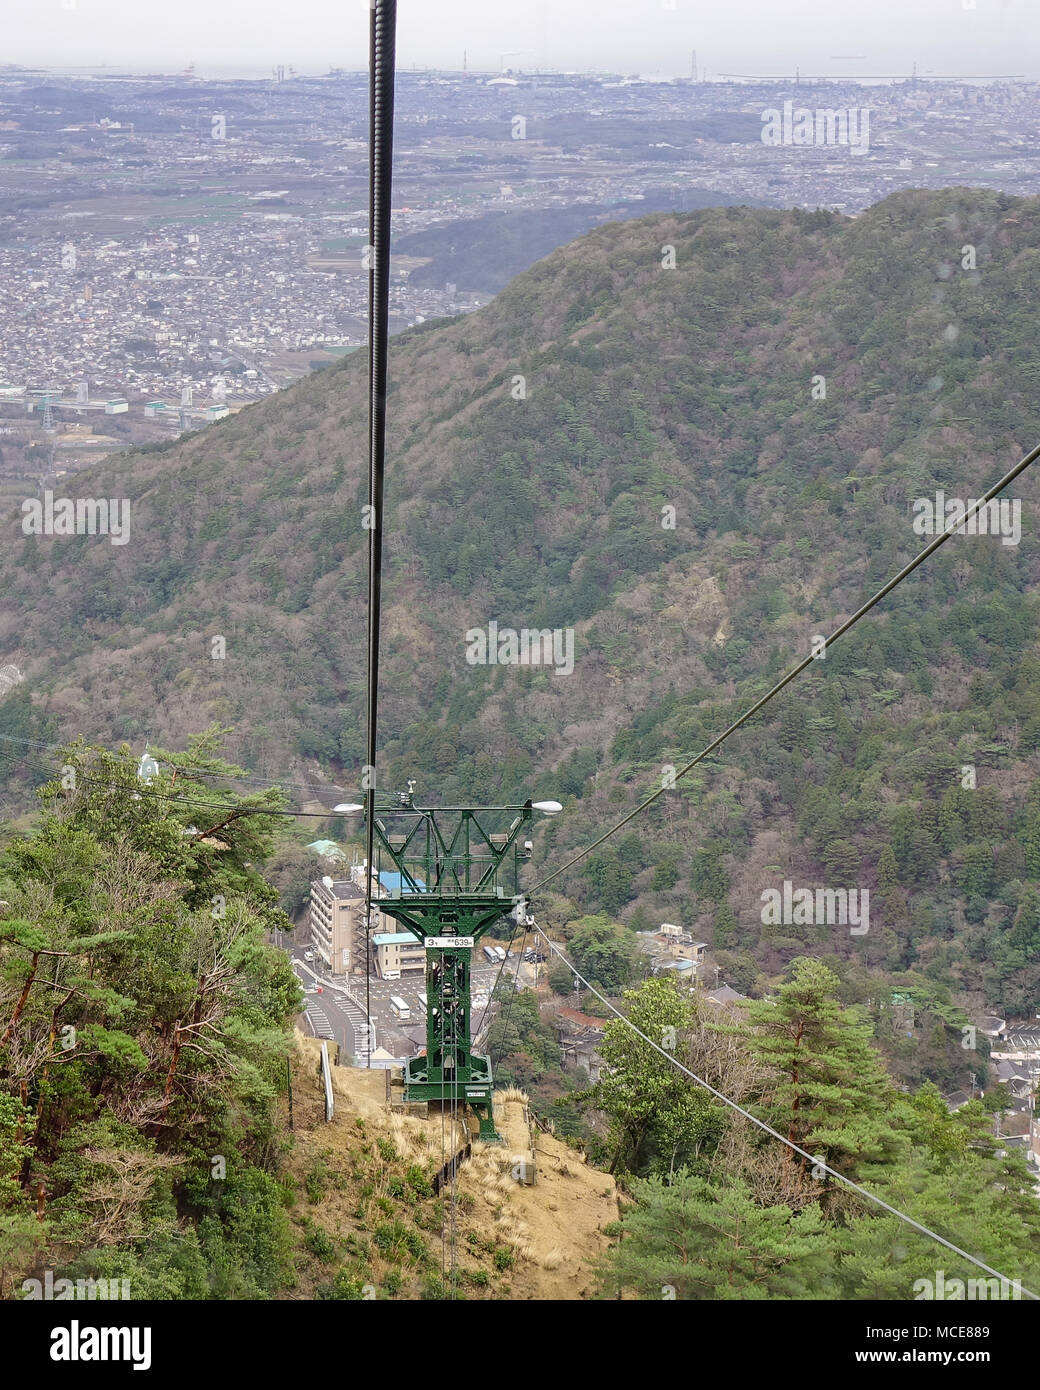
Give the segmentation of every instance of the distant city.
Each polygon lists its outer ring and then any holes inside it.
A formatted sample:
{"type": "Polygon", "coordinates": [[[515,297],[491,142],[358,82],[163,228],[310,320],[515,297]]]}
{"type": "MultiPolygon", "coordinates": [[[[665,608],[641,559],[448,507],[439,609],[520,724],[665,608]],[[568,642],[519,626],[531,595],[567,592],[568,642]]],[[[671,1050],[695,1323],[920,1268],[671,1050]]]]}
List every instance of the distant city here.
{"type": "MultiPolygon", "coordinates": [[[[283,67],[264,80],[200,80],[191,68],[179,75],[73,74],[5,67],[0,76],[0,476],[57,476],[118,450],[204,426],[364,346],[367,286],[367,75],[338,72],[304,78],[283,67]]],[[[609,75],[505,72],[498,74],[407,72],[398,75],[392,324],[395,331],[479,308],[506,279],[548,251],[595,221],[669,207],[681,212],[713,202],[833,209],[852,215],[901,187],[985,186],[1022,196],[1040,191],[1040,83],[908,79],[869,84],[816,78],[653,81],[609,75]]]]}

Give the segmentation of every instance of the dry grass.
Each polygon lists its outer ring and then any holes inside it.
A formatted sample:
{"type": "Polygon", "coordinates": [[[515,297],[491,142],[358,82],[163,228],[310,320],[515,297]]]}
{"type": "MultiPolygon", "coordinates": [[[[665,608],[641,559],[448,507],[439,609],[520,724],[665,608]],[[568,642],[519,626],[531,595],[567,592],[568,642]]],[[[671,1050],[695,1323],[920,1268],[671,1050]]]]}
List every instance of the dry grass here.
{"type": "Polygon", "coordinates": [[[510,1087],[500,1091],[496,1091],[495,1097],[497,1101],[505,1102],[514,1101],[522,1103],[526,1105],[529,1101],[528,1095],[520,1089],[515,1087],[510,1087]]]}
{"type": "MultiPolygon", "coordinates": [[[[594,1262],[607,1243],[600,1228],[617,1215],[617,1199],[610,1176],[588,1167],[558,1140],[539,1135],[536,1185],[527,1187],[514,1178],[515,1164],[531,1156],[525,1094],[517,1088],[495,1096],[496,1123],[504,1142],[490,1145],[474,1141],[471,1161],[461,1167],[457,1184],[466,1209],[465,1226],[499,1249],[513,1252],[513,1264],[499,1273],[487,1245],[473,1255],[492,1277],[490,1289],[473,1297],[497,1297],[496,1289],[509,1287],[509,1299],[585,1299],[595,1292],[594,1262]]],[[[414,1162],[428,1170],[440,1157],[443,1125],[439,1114],[422,1119],[413,1114],[388,1112],[380,1078],[363,1069],[333,1069],[337,1116],[331,1126],[325,1126],[316,1067],[316,1043],[298,1039],[299,1075],[294,1091],[298,1119],[293,1165],[299,1180],[319,1160],[344,1178],[343,1186],[330,1179],[322,1199],[320,1223],[335,1239],[358,1233],[362,1205],[374,1220],[376,1198],[389,1196],[389,1177],[414,1162]],[[376,1142],[381,1137],[392,1141],[397,1159],[385,1159],[376,1142]],[[372,1196],[361,1201],[359,1184],[372,1184],[372,1196]]],[[[304,1252],[304,1275],[293,1297],[314,1298],[316,1285],[329,1277],[329,1269],[318,1265],[304,1252]]],[[[414,1298],[419,1294],[419,1276],[407,1275],[402,1296],[414,1298]]],[[[374,1252],[371,1258],[373,1282],[380,1283],[385,1262],[374,1252]]],[[[445,1132],[444,1143],[454,1151],[466,1138],[459,1129],[455,1144],[445,1132]]],[[[312,1210],[301,1203],[303,1215],[312,1210]]]]}

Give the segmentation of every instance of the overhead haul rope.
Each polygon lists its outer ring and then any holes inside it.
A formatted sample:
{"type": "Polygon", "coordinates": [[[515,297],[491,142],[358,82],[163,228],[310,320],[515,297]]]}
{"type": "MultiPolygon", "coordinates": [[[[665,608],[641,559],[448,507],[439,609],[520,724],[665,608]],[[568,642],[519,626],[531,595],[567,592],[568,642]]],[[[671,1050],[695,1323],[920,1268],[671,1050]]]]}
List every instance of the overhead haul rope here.
{"type": "Polygon", "coordinates": [[[1006,1285],[1015,1285],[1030,1298],[1040,1302],[1040,1297],[991,1267],[825,1163],[819,1157],[804,1150],[780,1132],[739,1105],[681,1063],[675,1056],[656,1043],[615,1007],[594,985],[590,984],[536,922],[533,928],[543,939],[553,953],[561,958],[579,981],[589,990],[622,1022],[674,1067],[725,1105],[817,1167],[822,1169],[837,1181],[987,1273],[999,1279],[1006,1285]]]}
{"type": "MultiPolygon", "coordinates": [[[[756,714],[815,661],[826,654],[827,649],[850,629],[966,523],[1040,457],[1039,444],[959,517],[954,519],[913,559],[825,639],[823,648],[805,657],[779,680],[773,687],[675,774],[676,781],[687,774],[756,714]]],[[[579,862],[653,803],[671,786],[662,786],[584,849],[526,891],[532,894],[543,888],[579,862]]]]}
{"type": "MultiPolygon", "coordinates": [[[[143,780],[139,783],[110,781],[75,768],[76,782],[105,789],[132,793],[143,798],[233,815],[235,819],[248,815],[257,815],[291,819],[302,818],[328,819],[335,816],[335,811],[310,812],[251,806],[236,807],[202,800],[193,797],[153,790],[143,780]]],[[[25,757],[0,752],[0,760],[17,767],[26,767],[51,779],[56,775],[54,767],[48,768],[25,757]]],[[[277,785],[257,790],[253,795],[261,795],[264,790],[278,790],[277,785]]]]}
{"type": "MultiPolygon", "coordinates": [[[[516,939],[517,926],[506,945],[506,959],[501,961],[481,1015],[480,1023],[474,1035],[474,1040],[478,1039],[483,1029],[485,1020],[508,959],[510,949],[516,939]]],[[[525,924],[520,943],[517,949],[517,964],[513,982],[513,989],[500,1016],[503,1027],[508,1020],[513,1000],[519,989],[518,979],[523,958],[523,952],[529,928],[525,924]]]]}
{"type": "MultiPolygon", "coordinates": [[[[367,724],[365,795],[366,827],[365,900],[366,1013],[371,1017],[371,932],[378,690],[379,674],[383,504],[385,461],[389,293],[395,61],[397,0],[370,0],[370,66],[369,107],[370,125],[369,236],[369,502],[365,521],[369,537],[367,724]]],[[[367,1063],[371,1068],[371,1045],[367,1063]]]]}
{"type": "Polygon", "coordinates": [[[449,1243],[450,1255],[451,1299],[456,1301],[458,1292],[457,1247],[458,1237],[457,1206],[457,1171],[461,1130],[465,1128],[468,1140],[468,1128],[459,1124],[459,1071],[460,1011],[464,997],[457,989],[457,973],[460,962],[456,961],[455,1006],[452,1016],[452,1035],[451,1044],[453,1064],[452,1069],[450,1124],[452,1151],[449,1161],[451,1174],[449,1196],[449,1243]]]}

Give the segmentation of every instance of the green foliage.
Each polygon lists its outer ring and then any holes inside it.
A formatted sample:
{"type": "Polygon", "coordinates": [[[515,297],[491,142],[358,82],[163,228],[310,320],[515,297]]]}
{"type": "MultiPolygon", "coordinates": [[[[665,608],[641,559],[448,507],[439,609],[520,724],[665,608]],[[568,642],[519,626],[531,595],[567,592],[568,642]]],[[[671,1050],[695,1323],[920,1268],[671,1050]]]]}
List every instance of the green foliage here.
{"type": "Polygon", "coordinates": [[[804,958],[793,961],[790,977],[771,1000],[753,1001],[743,1008],[744,1020],[733,1028],[769,1075],[763,1116],[807,1152],[842,1172],[852,1173],[861,1163],[893,1156],[905,1145],[896,1126],[900,1108],[893,1103],[892,1084],[871,1044],[872,1027],[860,1009],[843,1009],[835,999],[839,980],[820,960],[804,958]]]}
{"type": "Polygon", "coordinates": [[[66,780],[41,787],[43,811],[32,833],[9,840],[0,857],[4,917],[0,929],[0,976],[13,1001],[0,1063],[0,1269],[25,1261],[42,1241],[59,1241],[88,1277],[95,1269],[135,1279],[139,1298],[266,1298],[292,1275],[285,1191],[268,1167],[274,1105],[284,1073],[287,1028],[301,998],[284,954],[265,945],[266,932],[285,921],[256,867],[270,847],[274,793],[248,798],[259,814],[240,818],[225,782],[236,770],[219,758],[217,729],[193,739],[187,754],[156,754],[161,770],[153,785],[169,787],[211,802],[207,834],[187,833],[189,805],[137,794],[137,761],[126,748],[114,755],[78,743],[65,751],[66,780]],[[47,1222],[31,1234],[24,1220],[37,1189],[45,1194],[47,1222]],[[33,1117],[18,1121],[22,1087],[34,1098],[33,1117]],[[143,1115],[139,1128],[118,1117],[143,1115]],[[10,1137],[13,1114],[20,1139],[10,1137]]]}
{"type": "Polygon", "coordinates": [[[839,1245],[837,1232],[826,1227],[818,1207],[810,1207],[795,1215],[786,1205],[761,1206],[740,1182],[715,1184],[681,1171],[670,1184],[658,1176],[633,1182],[634,1205],[620,1221],[621,1240],[613,1248],[603,1270],[605,1296],[625,1288],[644,1298],[691,1300],[765,1300],[827,1297],[834,1284],[832,1271],[839,1245]]]}
{"type": "Polygon", "coordinates": [[[631,980],[636,970],[637,952],[634,938],[627,928],[603,915],[584,917],[569,926],[570,936],[569,949],[575,965],[584,977],[607,993],[617,994],[631,980]]]}
{"type": "Polygon", "coordinates": [[[433,1195],[433,1187],[429,1176],[420,1165],[410,1165],[406,1174],[406,1181],[410,1189],[420,1198],[425,1198],[433,1195]]]}
{"type": "MultiPolygon", "coordinates": [[[[600,1080],[583,1098],[604,1112],[608,1121],[609,1168],[611,1172],[673,1172],[695,1158],[703,1147],[711,1148],[720,1131],[719,1111],[704,1092],[695,1087],[650,1044],[619,1019],[606,1025],[604,1040],[599,1049],[606,1068],[600,1080]]],[[[692,1008],[673,979],[659,978],[645,981],[639,988],[624,995],[629,1022],[661,1049],[677,1054],[693,1021],[692,1008]]]]}
{"type": "Polygon", "coordinates": [[[547,965],[547,979],[553,993],[563,996],[572,992],[575,980],[574,974],[564,960],[554,955],[547,965]]]}
{"type": "Polygon", "coordinates": [[[386,1259],[402,1263],[406,1260],[415,1265],[425,1265],[429,1259],[429,1252],[425,1241],[419,1233],[399,1220],[393,1220],[379,1223],[374,1230],[373,1239],[376,1246],[386,1259]]]}
{"type": "Polygon", "coordinates": [[[531,989],[510,993],[488,1030],[487,1044],[498,1084],[532,1087],[560,1072],[561,1053],[554,1029],[541,1021],[538,996],[531,989]]]}
{"type": "Polygon", "coordinates": [[[365,1301],[367,1297],[366,1286],[367,1280],[360,1274],[341,1269],[330,1284],[320,1285],[316,1291],[316,1295],[319,1299],[335,1301],[365,1301]]]}
{"type": "Polygon", "coordinates": [[[310,1166],[305,1175],[305,1188],[309,1201],[316,1206],[321,1202],[325,1194],[328,1177],[327,1167],[323,1161],[319,1160],[310,1166]]]}
{"type": "Polygon", "coordinates": [[[335,1258],[336,1250],[335,1243],[325,1230],[319,1227],[314,1227],[308,1234],[305,1241],[307,1248],[321,1260],[328,1263],[335,1258]]]}
{"type": "Polygon", "coordinates": [[[719,845],[700,847],[695,854],[690,875],[692,887],[696,893],[713,902],[721,902],[728,890],[728,878],[721,862],[721,851],[719,845]]]}
{"type": "MultiPolygon", "coordinates": [[[[726,1088],[747,1096],[774,1128],[818,1159],[843,1172],[894,1207],[1029,1288],[1040,1274],[1040,1211],[1029,1170],[1020,1156],[1005,1152],[994,1138],[989,1113],[979,1100],[951,1113],[934,1085],[907,1095],[884,1074],[858,1010],[842,1007],[835,996],[840,981],[818,960],[797,960],[772,1001],[743,1006],[744,1022],[730,1026],[712,1023],[689,1040],[702,1071],[722,1055],[707,1040],[712,1032],[738,1043],[738,1054],[728,1054],[726,1088]]],[[[692,1166],[629,1180],[632,1203],[609,1233],[618,1238],[601,1264],[603,1298],[627,1292],[649,1299],[906,1299],[918,1297],[921,1279],[977,1279],[981,1271],[872,1202],[853,1198],[826,1173],[726,1111],[719,1153],[726,1157],[698,1173],[692,1166]]],[[[638,1080],[641,1060],[623,1052],[613,1054],[623,1080],[638,1080]]]]}

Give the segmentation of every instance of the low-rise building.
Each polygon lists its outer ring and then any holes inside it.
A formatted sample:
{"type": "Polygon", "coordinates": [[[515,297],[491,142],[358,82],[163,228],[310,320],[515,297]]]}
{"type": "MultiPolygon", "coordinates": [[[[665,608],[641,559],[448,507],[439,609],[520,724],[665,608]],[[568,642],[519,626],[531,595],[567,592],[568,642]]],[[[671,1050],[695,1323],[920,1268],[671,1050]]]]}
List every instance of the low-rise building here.
{"type": "Polygon", "coordinates": [[[740,1003],[745,1000],[747,996],[733,989],[729,985],[724,984],[707,992],[705,997],[708,1004],[717,1008],[726,1008],[740,1003]]]}
{"type": "Polygon", "coordinates": [[[310,897],[310,928],[313,949],[333,975],[366,972],[365,898],[363,892],[349,879],[336,879],[326,876],[312,882],[310,897]]]}
{"type": "Polygon", "coordinates": [[[676,924],[664,923],[655,931],[640,932],[636,934],[637,948],[649,957],[653,973],[659,973],[663,970],[678,972],[681,977],[695,979],[704,960],[707,943],[695,941],[691,933],[676,924]]]}
{"type": "Polygon", "coordinates": [[[372,938],[374,959],[378,975],[383,979],[396,979],[405,974],[422,974],[425,970],[425,947],[411,932],[377,932],[372,938]]]}
{"type": "MultiPolygon", "coordinates": [[[[311,843],[306,847],[320,857],[339,862],[346,862],[346,854],[333,841],[326,839],[320,839],[311,843]]],[[[364,885],[357,884],[358,888],[364,885]]]]}

